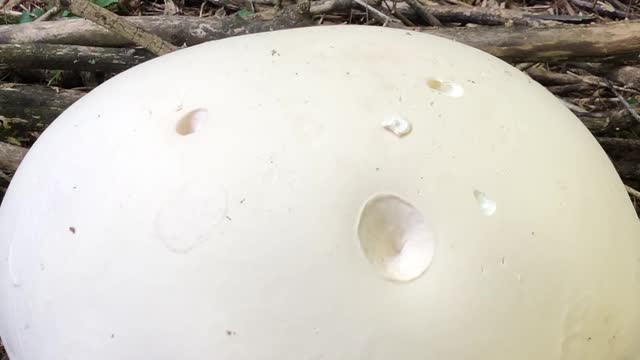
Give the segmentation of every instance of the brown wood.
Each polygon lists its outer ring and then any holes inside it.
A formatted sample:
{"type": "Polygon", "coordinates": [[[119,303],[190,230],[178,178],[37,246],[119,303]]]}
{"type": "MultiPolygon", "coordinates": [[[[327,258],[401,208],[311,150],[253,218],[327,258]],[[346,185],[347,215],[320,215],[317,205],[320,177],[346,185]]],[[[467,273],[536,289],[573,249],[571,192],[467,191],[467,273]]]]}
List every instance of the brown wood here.
{"type": "Polygon", "coordinates": [[[25,148],[1,142],[0,143],[0,170],[3,170],[11,172],[15,172],[28,150],[25,148]]]}
{"type": "MultiPolygon", "coordinates": [[[[0,115],[9,118],[17,118],[29,122],[28,130],[33,131],[41,131],[71,105],[81,98],[85,93],[80,91],[60,89],[41,85],[31,85],[4,83],[0,85],[0,115]]],[[[3,130],[4,129],[0,129],[0,134],[3,130]]]]}
{"type": "Polygon", "coordinates": [[[44,69],[115,72],[119,72],[146,61],[154,57],[150,52],[140,49],[118,48],[89,47],[85,46],[44,44],[0,44],[0,70],[7,69],[44,69]]]}
{"type": "Polygon", "coordinates": [[[433,14],[431,10],[428,9],[418,2],[418,0],[404,0],[418,15],[421,19],[425,21],[428,25],[435,26],[442,26],[442,24],[438,18],[433,14]]]}
{"type": "Polygon", "coordinates": [[[129,22],[126,18],[122,17],[87,0],[59,0],[60,7],[69,10],[73,13],[89,20],[129,40],[137,45],[145,48],[154,54],[159,55],[163,55],[178,50],[176,46],[164,40],[160,37],[150,32],[145,31],[134,23],[129,22]]]}
{"type": "MultiPolygon", "coordinates": [[[[406,28],[412,30],[429,33],[457,41],[482,50],[508,61],[552,61],[568,59],[580,59],[584,60],[608,56],[636,54],[640,51],[640,21],[626,21],[584,25],[563,25],[533,28],[521,27],[434,28],[406,28]]],[[[296,27],[309,26],[313,23],[305,17],[276,17],[272,15],[262,15],[267,19],[250,21],[235,17],[223,20],[208,18],[183,17],[179,16],[169,17],[132,17],[130,21],[134,22],[146,30],[168,39],[175,44],[195,45],[206,41],[220,39],[232,36],[296,27]]],[[[51,43],[118,47],[132,45],[129,41],[107,31],[89,21],[75,19],[62,21],[0,26],[0,43],[17,43],[46,42],[51,43]]]]}
{"type": "Polygon", "coordinates": [[[585,59],[609,56],[635,54],[640,51],[640,21],[627,21],[625,22],[610,22],[598,24],[582,25],[562,25],[550,27],[531,28],[515,27],[500,27],[456,28],[442,29],[416,28],[415,30],[429,33],[458,41],[482,50],[508,61],[524,61],[529,62],[571,59],[585,59]]]}
{"type": "MultiPolygon", "coordinates": [[[[221,19],[212,17],[208,18],[203,18],[183,16],[150,16],[128,17],[128,20],[148,32],[153,33],[178,46],[186,45],[191,46],[211,40],[217,40],[233,36],[314,25],[308,14],[287,7],[282,14],[271,12],[260,13],[246,19],[236,16],[232,16],[221,19]]],[[[132,42],[97,25],[88,20],[80,19],[69,19],[53,22],[41,22],[16,25],[0,25],[0,44],[35,43],[61,44],[106,47],[124,47],[134,45],[132,42]]]]}

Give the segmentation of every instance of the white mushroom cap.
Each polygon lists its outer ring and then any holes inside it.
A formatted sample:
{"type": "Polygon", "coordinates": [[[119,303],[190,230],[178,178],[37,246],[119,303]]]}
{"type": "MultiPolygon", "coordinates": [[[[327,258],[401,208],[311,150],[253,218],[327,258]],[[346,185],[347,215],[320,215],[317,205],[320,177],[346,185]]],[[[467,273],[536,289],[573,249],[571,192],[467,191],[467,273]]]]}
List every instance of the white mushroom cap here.
{"type": "Polygon", "coordinates": [[[325,26],[249,35],[199,45],[147,62],[110,80],[76,103],[49,127],[24,159],[0,209],[0,333],[13,360],[200,360],[204,359],[249,360],[354,359],[574,360],[637,359],[640,352],[640,226],[624,188],[609,159],[580,121],[546,90],[509,65],[478,50],[434,36],[379,27],[325,26]]]}

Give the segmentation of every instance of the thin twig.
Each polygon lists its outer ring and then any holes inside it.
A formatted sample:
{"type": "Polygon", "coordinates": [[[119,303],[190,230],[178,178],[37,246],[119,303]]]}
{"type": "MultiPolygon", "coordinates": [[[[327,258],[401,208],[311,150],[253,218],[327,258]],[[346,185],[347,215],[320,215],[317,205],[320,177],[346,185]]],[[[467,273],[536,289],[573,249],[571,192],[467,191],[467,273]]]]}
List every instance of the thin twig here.
{"type": "Polygon", "coordinates": [[[81,16],[121,36],[157,55],[163,55],[178,50],[178,47],[153,34],[147,32],[126,19],[115,14],[92,3],[87,0],[59,0],[60,8],[67,9],[76,15],[81,16]]]}
{"type": "Polygon", "coordinates": [[[48,10],[40,16],[33,21],[35,22],[44,21],[48,20],[59,12],[59,8],[56,6],[54,6],[48,10]]]}
{"type": "Polygon", "coordinates": [[[11,181],[11,177],[3,172],[4,171],[0,170],[0,178],[1,178],[6,181],[9,182],[11,181]]]}
{"type": "Polygon", "coordinates": [[[610,81],[607,81],[610,87],[610,88],[614,94],[620,101],[625,107],[630,114],[631,114],[633,118],[640,122],[640,116],[637,112],[628,102],[623,96],[621,96],[619,92],[618,92],[610,81]]]}
{"type": "Polygon", "coordinates": [[[435,26],[442,26],[442,23],[432,14],[416,0],[405,0],[406,3],[417,12],[420,17],[427,22],[428,25],[435,26]]]}
{"type": "Polygon", "coordinates": [[[6,9],[0,9],[0,15],[10,16],[15,17],[20,17],[21,15],[21,13],[20,12],[6,9]]]}
{"type": "Polygon", "coordinates": [[[373,7],[362,0],[352,0],[355,2],[364,7],[369,11],[373,13],[377,19],[383,22],[383,26],[389,23],[395,23],[399,22],[399,21],[388,16],[373,7]]]}
{"type": "Polygon", "coordinates": [[[391,13],[399,19],[400,19],[403,24],[407,26],[414,27],[416,25],[407,18],[399,11],[396,9],[394,9],[391,13]]]}
{"type": "Polygon", "coordinates": [[[632,196],[640,200],[640,191],[637,190],[627,185],[625,185],[625,187],[628,193],[632,196]]]}
{"type": "Polygon", "coordinates": [[[21,2],[21,0],[8,0],[0,9],[11,10],[21,2]]]}

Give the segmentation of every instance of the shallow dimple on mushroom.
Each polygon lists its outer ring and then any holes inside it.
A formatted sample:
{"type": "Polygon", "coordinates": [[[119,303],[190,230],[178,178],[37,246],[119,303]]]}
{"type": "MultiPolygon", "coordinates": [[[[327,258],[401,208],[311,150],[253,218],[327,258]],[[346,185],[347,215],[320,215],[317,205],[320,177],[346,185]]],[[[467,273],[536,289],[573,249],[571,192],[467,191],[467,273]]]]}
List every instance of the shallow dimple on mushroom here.
{"type": "Polygon", "coordinates": [[[197,109],[189,112],[180,118],[177,123],[176,128],[176,133],[183,136],[187,135],[192,134],[200,130],[205,124],[208,118],[208,111],[205,109],[197,109]]]}
{"type": "Polygon", "coordinates": [[[428,87],[441,93],[448,96],[456,98],[464,96],[464,88],[460,85],[454,82],[447,80],[442,80],[434,78],[431,78],[426,81],[428,87]]]}
{"type": "Polygon", "coordinates": [[[482,213],[487,216],[492,216],[496,211],[497,207],[497,203],[493,200],[488,197],[484,192],[478,190],[474,190],[473,194],[482,213]]]}
{"type": "Polygon", "coordinates": [[[367,200],[359,216],[357,231],[362,251],[369,262],[387,279],[403,282],[411,281],[421,276],[428,268],[433,258],[435,246],[435,238],[432,230],[420,211],[410,203],[395,195],[389,194],[378,194],[367,200]]]}

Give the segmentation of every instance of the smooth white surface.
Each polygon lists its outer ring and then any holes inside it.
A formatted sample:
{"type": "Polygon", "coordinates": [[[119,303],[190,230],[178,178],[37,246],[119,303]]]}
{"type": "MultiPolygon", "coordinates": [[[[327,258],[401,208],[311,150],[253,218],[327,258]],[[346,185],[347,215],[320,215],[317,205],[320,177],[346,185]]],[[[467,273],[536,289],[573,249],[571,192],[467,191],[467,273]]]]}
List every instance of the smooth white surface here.
{"type": "MultiPolygon", "coordinates": [[[[23,161],[0,209],[0,333],[14,360],[203,360],[299,360],[304,359],[361,360],[561,360],[637,360],[640,355],[640,226],[620,180],[602,149],[579,121],[547,91],[510,66],[477,50],[432,36],[380,27],[311,27],[246,36],[200,45],[145,63],[114,78],[73,105],[44,134],[23,161]],[[391,234],[405,234],[393,224],[423,224],[419,233],[433,234],[433,256],[425,272],[412,281],[390,281],[363,250],[357,229],[366,201],[379,194],[392,194],[413,207],[380,211],[391,234]],[[390,116],[408,120],[412,132],[400,137],[380,126],[390,116]],[[485,194],[498,209],[488,217],[475,191],[485,194]],[[425,221],[401,221],[402,213],[425,221]]],[[[401,241],[394,243],[395,251],[413,251],[401,241]]]]}

